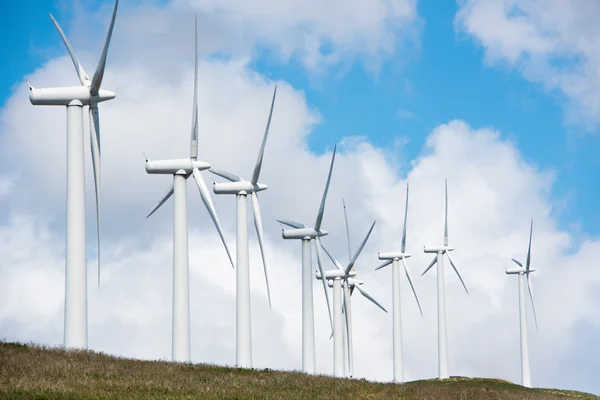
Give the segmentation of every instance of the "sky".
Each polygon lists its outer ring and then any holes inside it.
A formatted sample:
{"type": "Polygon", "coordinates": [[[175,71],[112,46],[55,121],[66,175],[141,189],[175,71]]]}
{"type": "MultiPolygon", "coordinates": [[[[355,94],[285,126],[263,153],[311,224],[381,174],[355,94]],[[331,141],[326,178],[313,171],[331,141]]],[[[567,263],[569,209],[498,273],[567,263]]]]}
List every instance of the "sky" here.
{"type": "MultiPolygon", "coordinates": [[[[399,250],[406,183],[410,182],[407,250],[414,255],[408,260],[425,316],[421,317],[405,280],[401,281],[405,377],[410,380],[437,376],[435,272],[419,276],[430,260],[420,249],[423,244],[436,245],[443,237],[443,180],[448,178],[450,243],[469,292],[467,296],[451,268],[446,270],[450,374],[520,380],[517,279],[504,273],[512,257],[525,260],[530,221],[533,217],[532,278],[539,328],[537,332],[528,304],[533,386],[580,390],[600,394],[598,353],[600,277],[595,254],[600,248],[599,192],[595,183],[600,171],[600,48],[599,5],[594,1],[480,0],[435,3],[412,0],[256,0],[134,0],[120,3],[102,88],[118,93],[115,99],[100,105],[102,142],[102,286],[95,285],[97,255],[91,165],[85,115],[88,269],[89,348],[107,353],[145,359],[171,358],[172,201],[147,220],[145,216],[169,184],[170,177],[145,174],[143,152],[152,158],[182,157],[188,153],[192,103],[194,11],[198,13],[200,58],[199,77],[200,157],[218,168],[249,177],[257,156],[274,84],[279,88],[261,178],[270,188],[260,196],[274,309],[269,310],[256,238],[250,224],[253,354],[256,368],[301,369],[300,243],[282,240],[280,218],[309,223],[315,218],[334,144],[339,149],[322,227],[331,233],[322,241],[343,261],[347,256],[341,198],[347,199],[352,245],[356,247],[374,219],[378,223],[355,269],[371,293],[391,311],[391,270],[376,271],[378,251],[399,250]]],[[[9,23],[2,25],[0,83],[0,339],[61,345],[64,307],[65,176],[65,111],[60,107],[31,106],[25,77],[37,88],[79,84],[70,59],[47,14],[52,13],[64,29],[88,74],[93,74],[102,47],[113,1],[41,0],[33,7],[14,1],[1,5],[9,23]]],[[[192,361],[235,364],[235,276],[196,190],[188,184],[192,361]]],[[[353,299],[355,376],[380,381],[391,381],[392,319],[364,298],[353,299]]],[[[314,286],[318,373],[332,374],[332,345],[323,293],[317,281],[314,286]]],[[[213,200],[231,249],[235,247],[235,202],[230,196],[214,196],[213,200]]]]}

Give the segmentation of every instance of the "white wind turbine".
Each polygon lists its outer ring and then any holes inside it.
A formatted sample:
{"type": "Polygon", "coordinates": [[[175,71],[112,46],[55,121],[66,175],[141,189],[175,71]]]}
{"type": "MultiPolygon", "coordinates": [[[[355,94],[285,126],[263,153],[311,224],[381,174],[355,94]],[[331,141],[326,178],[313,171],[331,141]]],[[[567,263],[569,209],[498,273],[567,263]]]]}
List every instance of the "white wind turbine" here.
{"type": "MultiPolygon", "coordinates": [[[[344,376],[346,376],[345,368],[348,368],[348,376],[353,377],[353,349],[352,334],[348,329],[348,325],[352,325],[351,306],[351,295],[353,294],[355,283],[361,284],[364,282],[358,280],[355,278],[348,278],[348,284],[350,292],[347,303],[344,301],[342,313],[347,320],[347,324],[343,324],[344,356],[344,376]],[[346,308],[350,309],[348,315],[346,315],[346,308]]],[[[346,207],[345,200],[342,198],[347,239],[348,257],[348,263],[352,260],[351,244],[350,239],[350,233],[346,207]]],[[[351,272],[355,271],[355,267],[352,267],[351,272]]],[[[384,311],[388,311],[384,309],[384,311]]]]}
{"type": "Polygon", "coordinates": [[[529,242],[526,263],[524,267],[517,259],[511,259],[520,267],[514,268],[508,268],[505,270],[506,274],[518,274],[519,292],[520,337],[521,353],[521,373],[522,385],[526,387],[532,387],[531,380],[527,330],[526,297],[526,291],[525,286],[527,285],[531,301],[535,324],[537,329],[537,319],[534,305],[531,282],[529,274],[535,271],[535,269],[530,268],[531,255],[531,243],[532,237],[533,219],[531,219],[529,242]]]}
{"type": "Polygon", "coordinates": [[[146,159],[145,167],[147,174],[164,174],[173,175],[173,183],[161,199],[146,217],[148,218],[174,194],[173,249],[173,295],[172,326],[172,361],[190,362],[190,320],[189,297],[189,263],[187,215],[187,178],[193,175],[198,187],[200,195],[216,227],[227,252],[230,261],[233,268],[233,262],[208,190],[200,172],[210,168],[210,164],[202,161],[198,161],[198,118],[197,95],[198,56],[197,43],[197,18],[195,28],[195,48],[194,93],[190,151],[190,158],[153,161],[146,159]]]}
{"type": "Polygon", "coordinates": [[[211,172],[231,182],[219,183],[214,183],[213,190],[215,194],[236,194],[237,220],[236,245],[236,363],[237,367],[252,368],[251,322],[249,264],[248,233],[248,221],[246,195],[251,195],[255,226],[260,247],[266,283],[269,304],[271,308],[271,302],[266,260],[265,256],[262,223],[257,193],[267,189],[267,185],[258,182],[261,169],[277,91],[277,87],[275,85],[268,119],[263,139],[251,180],[247,181],[233,174],[227,172],[211,169],[211,172]]]}
{"type": "Polygon", "coordinates": [[[405,212],[401,246],[401,252],[378,253],[378,258],[386,261],[374,270],[378,270],[392,264],[392,279],[393,301],[393,376],[394,382],[404,382],[402,342],[402,328],[401,309],[400,286],[400,261],[401,261],[406,275],[418,305],[422,317],[423,314],[409,271],[406,261],[411,255],[405,251],[406,247],[406,231],[408,204],[409,186],[407,181],[405,212]]]}
{"type": "MultiPolygon", "coordinates": [[[[345,315],[347,338],[349,369],[350,376],[353,375],[352,321],[351,304],[350,297],[355,287],[364,296],[387,313],[387,310],[370,295],[362,286],[365,282],[355,279],[356,273],[354,270],[354,266],[368,239],[375,225],[375,220],[363,241],[350,261],[345,268],[323,247],[324,250],[336,267],[336,269],[325,271],[325,279],[333,282],[328,282],[328,286],[333,287],[333,313],[334,327],[333,331],[334,339],[334,377],[344,377],[344,366],[343,333],[342,316],[345,315]],[[342,286],[343,288],[343,300],[342,297],[342,286]]],[[[322,274],[318,273],[316,278],[322,280],[322,274]]]]}
{"type": "Polygon", "coordinates": [[[116,0],[109,28],[101,55],[92,80],[80,64],[70,43],[60,26],[50,13],[50,17],[68,50],[82,86],[61,87],[37,89],[30,85],[30,102],[34,105],[48,105],[67,106],[67,168],[66,255],[64,341],[65,347],[87,349],[87,270],[85,204],[85,183],[83,131],[83,106],[89,106],[90,138],[95,187],[98,251],[98,287],[100,283],[100,214],[99,210],[100,188],[100,136],[98,103],[113,99],[116,93],[100,89],[104,73],[110,41],[114,25],[118,4],[116,0]]]}
{"type": "MultiPolygon", "coordinates": [[[[303,224],[287,220],[277,220],[282,224],[290,227],[293,229],[282,229],[282,237],[285,239],[298,239],[302,240],[302,370],[307,373],[314,374],[316,369],[315,364],[315,344],[313,290],[310,241],[315,239],[315,244],[319,270],[323,274],[322,257],[320,250],[320,237],[329,233],[321,228],[327,195],[329,187],[336,154],[336,146],[334,146],[333,154],[325,187],[320,207],[317,216],[314,228],[310,228],[303,224]]],[[[325,293],[330,322],[333,327],[330,304],[325,282],[323,280],[323,288],[325,293]]]]}
{"type": "Polygon", "coordinates": [[[436,256],[421,275],[423,275],[433,267],[437,262],[437,291],[438,313],[438,371],[439,379],[444,379],[449,377],[448,370],[447,332],[446,327],[445,287],[443,263],[443,256],[446,254],[451,265],[461,282],[468,295],[467,288],[454,263],[449,253],[455,249],[448,246],[448,208],[447,181],[445,181],[445,215],[444,242],[444,246],[428,247],[424,246],[424,253],[436,253],[436,256]]]}

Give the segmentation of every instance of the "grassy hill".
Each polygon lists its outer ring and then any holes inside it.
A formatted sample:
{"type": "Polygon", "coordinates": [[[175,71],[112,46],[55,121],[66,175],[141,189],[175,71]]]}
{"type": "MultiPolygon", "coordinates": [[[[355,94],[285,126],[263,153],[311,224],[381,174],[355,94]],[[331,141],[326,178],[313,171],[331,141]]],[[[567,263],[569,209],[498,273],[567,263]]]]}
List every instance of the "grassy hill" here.
{"type": "Polygon", "coordinates": [[[159,361],[138,361],[114,357],[89,351],[67,351],[23,344],[0,342],[0,399],[248,399],[399,399],[460,399],[464,400],[513,399],[600,399],[600,397],[578,392],[546,389],[528,389],[503,380],[491,379],[473,379],[457,377],[442,381],[434,380],[415,381],[400,385],[369,382],[365,380],[337,379],[323,376],[310,376],[296,372],[284,372],[268,370],[248,370],[199,364],[181,364],[159,361]]]}

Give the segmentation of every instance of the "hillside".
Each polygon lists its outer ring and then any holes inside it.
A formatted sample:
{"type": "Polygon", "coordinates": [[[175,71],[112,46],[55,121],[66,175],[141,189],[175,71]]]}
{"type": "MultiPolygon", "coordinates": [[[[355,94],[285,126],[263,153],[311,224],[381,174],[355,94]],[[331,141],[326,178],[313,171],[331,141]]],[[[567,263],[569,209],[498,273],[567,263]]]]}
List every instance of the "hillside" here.
{"type": "Polygon", "coordinates": [[[395,398],[408,399],[461,399],[465,400],[506,399],[600,399],[599,397],[584,393],[544,389],[527,389],[502,380],[484,379],[452,378],[446,381],[426,380],[410,382],[402,385],[375,383],[364,380],[336,379],[322,376],[310,376],[296,372],[284,372],[268,370],[247,370],[198,364],[192,365],[179,364],[160,361],[139,361],[113,357],[89,351],[69,351],[12,343],[0,342],[0,399],[198,399],[354,399],[358,398],[379,399],[395,398]]]}

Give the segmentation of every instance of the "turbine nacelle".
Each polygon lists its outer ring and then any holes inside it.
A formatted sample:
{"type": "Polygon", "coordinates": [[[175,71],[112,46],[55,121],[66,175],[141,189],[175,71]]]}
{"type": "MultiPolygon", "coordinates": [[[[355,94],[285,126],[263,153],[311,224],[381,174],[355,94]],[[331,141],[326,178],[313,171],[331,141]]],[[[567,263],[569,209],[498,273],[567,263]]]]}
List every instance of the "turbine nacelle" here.
{"type": "MultiPolygon", "coordinates": [[[[339,270],[335,269],[337,270],[329,270],[324,272],[325,274],[325,278],[328,280],[332,280],[338,278],[342,279],[356,276],[356,272],[354,271],[350,271],[347,275],[344,270],[339,270]]],[[[317,279],[321,280],[322,276],[320,272],[318,271],[317,270],[316,275],[317,279]]]]}
{"type": "Polygon", "coordinates": [[[527,269],[524,267],[516,267],[512,268],[506,268],[505,271],[506,274],[523,274],[530,273],[536,271],[535,269],[531,268],[530,268],[528,272],[527,269]]]}
{"type": "MultiPolygon", "coordinates": [[[[364,281],[360,281],[352,278],[348,278],[347,283],[348,281],[348,286],[349,288],[353,288],[356,286],[361,285],[365,282],[364,281]]],[[[333,288],[334,285],[333,280],[327,280],[327,286],[331,288],[333,288]]]]}
{"type": "Polygon", "coordinates": [[[110,91],[101,89],[98,91],[98,95],[94,96],[90,94],[90,89],[85,86],[74,86],[72,87],[46,88],[38,89],[31,87],[29,96],[31,104],[36,105],[48,105],[67,106],[76,100],[80,101],[82,106],[99,103],[105,101],[110,100],[115,98],[116,94],[110,91]]]}
{"type": "Polygon", "coordinates": [[[382,253],[378,253],[378,259],[383,260],[399,260],[403,258],[410,258],[412,254],[400,252],[384,252],[382,253]]]}
{"type": "Polygon", "coordinates": [[[267,189],[267,185],[259,183],[253,184],[248,181],[238,181],[236,182],[228,182],[214,183],[213,190],[215,194],[238,194],[241,192],[246,192],[246,194],[256,193],[267,189]]]}
{"type": "Polygon", "coordinates": [[[150,161],[152,160],[146,160],[145,168],[147,173],[152,174],[171,174],[169,175],[181,174],[181,170],[186,174],[191,174],[194,169],[203,170],[209,169],[212,166],[208,163],[187,158],[182,159],[160,160],[150,161]]]}
{"type": "Polygon", "coordinates": [[[320,230],[318,231],[313,228],[307,228],[287,229],[282,229],[282,237],[285,239],[313,239],[324,236],[328,235],[328,232],[324,230],[320,230]]]}
{"type": "Polygon", "coordinates": [[[455,250],[454,249],[454,248],[447,246],[432,247],[428,247],[424,246],[424,252],[427,253],[443,253],[451,251],[455,250]]]}

